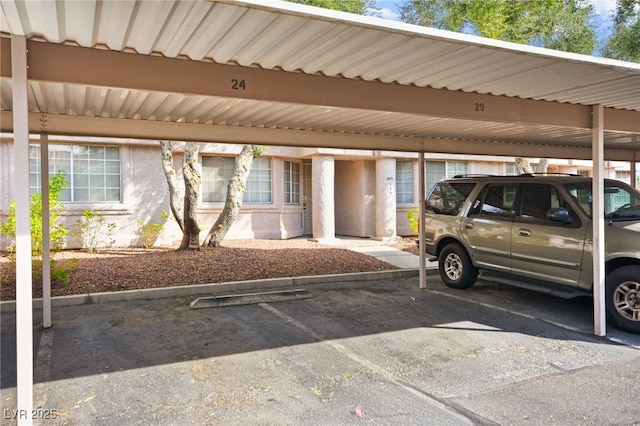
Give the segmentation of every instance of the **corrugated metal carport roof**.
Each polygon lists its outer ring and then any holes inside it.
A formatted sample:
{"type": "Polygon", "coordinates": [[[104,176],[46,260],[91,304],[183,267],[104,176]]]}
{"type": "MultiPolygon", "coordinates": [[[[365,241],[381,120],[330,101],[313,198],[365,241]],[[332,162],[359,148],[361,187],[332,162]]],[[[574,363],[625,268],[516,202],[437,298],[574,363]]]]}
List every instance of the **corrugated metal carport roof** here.
{"type": "MultiPolygon", "coordinates": [[[[370,141],[372,148],[417,151],[426,143],[428,151],[472,153],[536,150],[532,143],[545,145],[544,155],[589,157],[591,140],[590,109],[578,106],[605,105],[606,145],[611,158],[629,159],[629,151],[639,151],[640,115],[640,65],[541,49],[283,2],[181,1],[101,2],[88,0],[81,2],[60,1],[2,2],[2,32],[27,36],[30,40],[29,106],[34,130],[39,126],[38,112],[46,114],[49,133],[85,134],[90,130],[108,136],[159,138],[163,135],[190,140],[212,139],[223,142],[257,141],[265,144],[347,146],[352,142],[344,136],[356,136],[358,147],[370,141]],[[244,90],[215,89],[177,84],[139,85],[117,64],[129,62],[130,55],[104,61],[107,78],[91,79],[102,71],[87,66],[100,60],[74,45],[91,49],[95,52],[132,52],[152,58],[174,58],[171,71],[164,71],[166,61],[141,65],[140,71],[150,77],[167,72],[165,79],[189,79],[196,73],[186,68],[185,63],[226,64],[224,71],[211,68],[210,81],[240,73],[238,79],[246,83],[244,90]],[[329,92],[335,99],[320,96],[326,90],[326,76],[349,82],[343,91],[329,92]],[[489,111],[507,98],[531,101],[499,107],[509,114],[489,111]],[[167,124],[215,125],[216,132],[196,126],[175,128],[167,124]],[[282,85],[255,97],[254,87],[282,85]],[[361,99],[366,92],[378,101],[347,102],[344,98],[361,99]],[[293,75],[303,75],[311,77],[286,87],[293,75]],[[246,130],[261,128],[277,130],[266,135],[246,130]],[[120,121],[99,126],[96,117],[120,121]],[[60,52],[47,49],[52,43],[67,47],[60,52]],[[150,122],[162,123],[160,132],[151,130],[150,122]],[[314,133],[310,139],[301,141],[301,131],[314,133]],[[533,103],[532,99],[556,104],[546,112],[545,102],[533,103]],[[245,70],[263,71],[246,78],[245,70]],[[421,106],[427,98],[433,99],[430,108],[421,106]],[[272,80],[273,72],[280,74],[280,79],[272,80]],[[450,94],[469,94],[453,99],[450,94]],[[557,104],[574,105],[558,109],[557,104]],[[282,130],[297,130],[295,135],[282,130]]],[[[3,78],[1,111],[12,110],[11,78],[3,78]]],[[[8,39],[3,40],[2,76],[11,77],[8,39]]],[[[9,115],[4,114],[3,131],[10,131],[9,115]]]]}
{"type": "MultiPolygon", "coordinates": [[[[176,139],[247,142],[334,146],[349,146],[416,151],[425,146],[431,151],[474,153],[533,153],[536,144],[544,144],[547,155],[572,153],[579,158],[589,157],[591,140],[590,105],[605,105],[605,138],[609,158],[629,159],[629,153],[640,150],[640,64],[564,53],[388,21],[276,1],[82,1],[0,1],[2,34],[26,35],[30,41],[29,106],[33,130],[38,129],[40,112],[46,114],[49,133],[86,134],[90,128],[94,135],[160,138],[163,134],[176,139]],[[204,87],[235,75],[246,82],[245,90],[204,87]],[[131,58],[143,56],[155,58],[137,69],[150,78],[128,78],[135,69],[126,67],[131,58]],[[327,87],[337,79],[348,84],[332,93],[327,87]],[[191,84],[179,80],[191,80],[197,73],[210,74],[191,84]],[[211,64],[193,72],[187,63],[211,64]],[[130,52],[113,59],[103,56],[109,52],[130,52]],[[100,125],[95,118],[108,118],[110,124],[100,125]],[[65,48],[54,53],[52,43],[65,48]],[[254,129],[275,130],[267,135],[254,129]],[[224,63],[224,69],[212,67],[224,63]]],[[[2,45],[2,131],[10,131],[12,103],[9,41],[5,38],[2,45]]]]}
{"type": "Polygon", "coordinates": [[[307,73],[401,84],[591,105],[597,103],[613,108],[640,110],[640,87],[637,83],[640,65],[557,52],[394,22],[274,1],[265,2],[153,1],[129,2],[101,2],[86,0],[82,2],[2,2],[2,29],[55,43],[74,43],[84,47],[105,47],[111,50],[132,50],[141,54],[159,54],[172,58],[183,57],[198,61],[207,60],[219,63],[307,73]]]}
{"type": "MultiPolygon", "coordinates": [[[[33,396],[31,285],[28,210],[28,132],[70,135],[103,136],[307,146],[579,158],[596,157],[595,194],[602,193],[601,167],[602,129],[605,136],[606,159],[637,160],[640,149],[640,65],[550,51],[281,2],[233,1],[50,1],[0,0],[2,38],[0,48],[0,131],[12,132],[15,118],[15,173],[19,242],[17,246],[17,297],[18,409],[31,412],[33,396]],[[12,75],[12,59],[16,59],[16,76],[12,75]]],[[[594,222],[594,309],[597,335],[604,334],[604,250],[599,242],[604,239],[603,218],[594,222]]],[[[44,309],[44,323],[50,325],[50,307],[44,309]]]]}

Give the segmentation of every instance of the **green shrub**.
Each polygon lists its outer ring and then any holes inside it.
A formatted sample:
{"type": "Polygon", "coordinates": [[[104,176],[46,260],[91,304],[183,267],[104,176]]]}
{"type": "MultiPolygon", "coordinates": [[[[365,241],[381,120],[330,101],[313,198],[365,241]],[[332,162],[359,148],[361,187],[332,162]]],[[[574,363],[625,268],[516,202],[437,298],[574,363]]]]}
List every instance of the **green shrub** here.
{"type": "Polygon", "coordinates": [[[409,226],[413,233],[416,235],[418,234],[419,220],[419,209],[412,209],[408,211],[407,212],[406,218],[407,216],[409,226]]]}
{"type": "MultiPolygon", "coordinates": [[[[64,209],[64,205],[60,200],[60,194],[67,185],[65,170],[60,170],[50,177],[49,188],[49,208],[50,246],[52,251],[59,251],[64,247],[65,239],[69,230],[61,224],[57,223],[64,209]]],[[[42,196],[39,192],[30,197],[30,216],[32,251],[32,256],[42,255],[42,196]]],[[[52,258],[50,265],[52,283],[68,284],[70,277],[70,272],[77,267],[78,259],[62,262],[58,262],[52,258]]],[[[9,252],[15,251],[16,226],[16,205],[14,200],[9,207],[7,219],[4,223],[0,223],[0,232],[12,240],[9,252]]],[[[42,258],[32,260],[32,278],[34,282],[42,279],[42,258]]],[[[15,271],[15,259],[13,265],[15,271]]],[[[6,283],[3,277],[3,285],[6,283]]]]}
{"type": "Polygon", "coordinates": [[[99,247],[111,247],[116,240],[112,237],[117,225],[113,222],[107,222],[103,215],[90,209],[83,210],[83,217],[76,221],[75,228],[72,235],[79,240],[83,249],[89,252],[93,252],[99,247]]]}
{"type": "MultiPolygon", "coordinates": [[[[149,249],[153,248],[155,242],[164,229],[164,224],[155,222],[150,222],[146,223],[142,220],[138,220],[138,228],[136,232],[144,248],[149,249]]],[[[163,209],[161,213],[163,219],[167,219],[169,215],[167,211],[163,209]]]]}
{"type": "MultiPolygon", "coordinates": [[[[79,259],[74,258],[62,261],[51,258],[50,261],[50,277],[52,285],[59,284],[65,285],[69,284],[71,276],[71,272],[76,269],[79,263],[79,259]]],[[[34,282],[38,282],[42,280],[42,259],[34,259],[32,265],[32,277],[34,282]]]]}
{"type": "MultiPolygon", "coordinates": [[[[50,176],[49,189],[49,198],[50,244],[53,251],[59,250],[63,248],[68,229],[57,222],[64,208],[64,206],[60,200],[60,194],[67,184],[64,170],[60,170],[55,175],[50,176]]],[[[30,203],[30,216],[32,248],[32,254],[38,254],[42,253],[42,196],[39,192],[31,196],[30,203]]],[[[9,207],[7,219],[4,223],[0,223],[0,232],[13,240],[8,251],[15,251],[16,225],[16,206],[15,201],[12,201],[9,207]]]]}
{"type": "MultiPolygon", "coordinates": [[[[69,284],[71,277],[71,273],[79,266],[79,259],[74,258],[63,260],[58,260],[50,258],[50,277],[52,285],[60,284],[65,285],[69,284]]],[[[7,257],[10,262],[0,264],[0,285],[15,285],[16,275],[16,260],[14,254],[7,257]]],[[[32,258],[32,282],[37,285],[42,283],[42,258],[32,258]]]]}

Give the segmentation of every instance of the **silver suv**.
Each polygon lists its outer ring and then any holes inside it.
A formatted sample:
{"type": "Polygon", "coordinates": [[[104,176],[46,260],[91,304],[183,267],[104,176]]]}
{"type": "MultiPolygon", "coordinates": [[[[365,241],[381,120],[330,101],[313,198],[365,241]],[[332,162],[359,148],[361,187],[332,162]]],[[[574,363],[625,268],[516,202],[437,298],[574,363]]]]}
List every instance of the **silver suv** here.
{"type": "MultiPolygon", "coordinates": [[[[440,277],[448,287],[466,289],[474,284],[479,274],[484,279],[547,292],[561,297],[592,296],[593,274],[592,251],[592,183],[590,178],[577,176],[522,175],[518,176],[493,176],[471,177],[461,176],[441,181],[434,186],[426,202],[425,234],[426,252],[438,258],[440,277]]],[[[617,328],[640,334],[640,192],[625,183],[605,179],[605,197],[606,307],[608,319],[617,328]]]]}

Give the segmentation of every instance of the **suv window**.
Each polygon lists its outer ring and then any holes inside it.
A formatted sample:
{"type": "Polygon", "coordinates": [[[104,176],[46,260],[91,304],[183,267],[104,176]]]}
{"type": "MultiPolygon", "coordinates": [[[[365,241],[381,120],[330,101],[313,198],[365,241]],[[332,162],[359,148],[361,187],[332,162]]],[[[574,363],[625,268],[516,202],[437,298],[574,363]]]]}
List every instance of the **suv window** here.
{"type": "Polygon", "coordinates": [[[555,208],[563,206],[562,200],[556,188],[550,185],[542,184],[526,184],[524,190],[520,218],[526,220],[547,221],[547,213],[550,208],[555,208]]]}
{"type": "Polygon", "coordinates": [[[498,184],[494,185],[488,185],[479,198],[474,204],[471,214],[477,214],[502,217],[510,217],[512,214],[512,210],[515,197],[518,188],[518,184],[498,184]]]}
{"type": "Polygon", "coordinates": [[[434,187],[426,203],[426,210],[432,213],[450,215],[457,215],[466,199],[476,184],[475,183],[453,182],[439,182],[434,187]]]}
{"type": "MultiPolygon", "coordinates": [[[[634,189],[620,182],[605,180],[604,197],[604,217],[613,220],[617,219],[637,219],[640,215],[640,199],[634,189]]],[[[578,182],[578,183],[565,184],[565,188],[578,204],[583,211],[591,218],[592,213],[592,203],[593,199],[591,182],[578,182]]]]}

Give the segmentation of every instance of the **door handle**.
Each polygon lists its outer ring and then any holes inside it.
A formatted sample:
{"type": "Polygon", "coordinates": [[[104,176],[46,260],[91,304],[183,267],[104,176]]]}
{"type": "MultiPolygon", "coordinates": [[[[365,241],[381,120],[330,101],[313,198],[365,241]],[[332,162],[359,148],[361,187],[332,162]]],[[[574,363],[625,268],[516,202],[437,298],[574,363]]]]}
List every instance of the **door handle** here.
{"type": "Polygon", "coordinates": [[[532,232],[530,230],[526,229],[519,229],[518,234],[526,237],[531,236],[532,232]]]}
{"type": "Polygon", "coordinates": [[[464,224],[464,227],[467,229],[474,229],[474,224],[472,222],[468,222],[464,224]]]}

